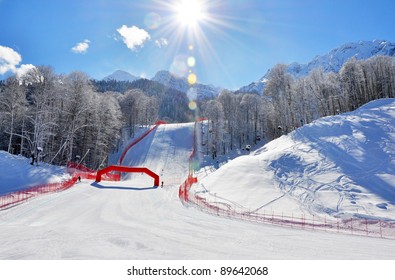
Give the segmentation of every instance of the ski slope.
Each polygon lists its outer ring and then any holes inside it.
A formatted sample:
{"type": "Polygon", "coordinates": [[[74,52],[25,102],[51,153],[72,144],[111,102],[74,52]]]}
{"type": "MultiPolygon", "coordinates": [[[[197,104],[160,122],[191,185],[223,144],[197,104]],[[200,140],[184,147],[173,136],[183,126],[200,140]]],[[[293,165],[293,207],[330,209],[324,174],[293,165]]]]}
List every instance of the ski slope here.
{"type": "Polygon", "coordinates": [[[199,195],[212,202],[224,202],[254,213],[271,213],[297,216],[306,215],[329,219],[334,218],[342,218],[377,219],[395,222],[395,99],[381,99],[369,103],[353,112],[323,118],[270,142],[250,155],[239,157],[225,165],[215,172],[202,178],[199,185],[193,188],[199,195]]]}
{"type": "MultiPolygon", "coordinates": [[[[189,123],[185,124],[170,124],[160,125],[152,132],[146,136],[143,140],[139,142],[128,151],[123,160],[122,165],[140,167],[145,167],[158,174],[165,185],[179,185],[184,181],[188,174],[188,160],[193,148],[194,123],[189,123]]],[[[147,186],[148,182],[143,178],[150,179],[145,175],[128,173],[124,175],[123,179],[141,182],[143,186],[147,186]]]]}
{"type": "MultiPolygon", "coordinates": [[[[141,174],[125,175],[122,182],[100,182],[84,181],[63,192],[46,195],[32,199],[28,202],[0,212],[0,259],[187,259],[395,259],[395,244],[393,240],[309,231],[243,222],[206,214],[197,209],[183,206],[178,197],[178,180],[184,181],[188,168],[187,160],[192,148],[193,124],[182,125],[162,125],[128,152],[123,163],[148,167],[153,171],[161,173],[165,187],[161,188],[152,188],[152,180],[141,174]]],[[[3,178],[5,170],[0,171],[3,178]]],[[[20,168],[27,166],[21,164],[20,168]]]]}

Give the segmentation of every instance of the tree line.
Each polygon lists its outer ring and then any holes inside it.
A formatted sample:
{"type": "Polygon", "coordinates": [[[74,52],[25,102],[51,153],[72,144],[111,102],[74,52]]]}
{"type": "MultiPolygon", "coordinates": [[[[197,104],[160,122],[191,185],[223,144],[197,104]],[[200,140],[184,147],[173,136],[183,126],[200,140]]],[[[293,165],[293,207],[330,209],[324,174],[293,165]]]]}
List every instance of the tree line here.
{"type": "MultiPolygon", "coordinates": [[[[12,77],[0,82],[0,149],[16,154],[27,156],[40,151],[41,160],[54,164],[64,164],[68,161],[83,157],[86,165],[92,168],[97,168],[107,163],[109,153],[117,149],[121,129],[126,127],[130,138],[134,136],[135,128],[142,125],[150,125],[160,118],[170,122],[184,122],[193,121],[196,114],[188,108],[189,100],[186,93],[180,92],[153,81],[143,79],[130,83],[107,81],[98,82],[92,80],[83,72],[73,72],[67,75],[58,75],[50,66],[39,66],[20,79],[12,77]],[[115,91],[122,88],[123,92],[115,91]]],[[[287,65],[279,64],[272,68],[268,75],[264,90],[261,94],[241,93],[224,90],[217,97],[197,100],[198,108],[197,115],[208,119],[208,126],[197,135],[207,155],[226,154],[235,149],[244,149],[257,144],[261,141],[269,141],[323,116],[333,115],[353,110],[374,99],[395,97],[395,63],[393,57],[377,56],[363,61],[351,59],[343,65],[339,73],[326,73],[321,69],[314,69],[308,76],[296,78],[287,72],[287,65]]]]}
{"type": "Polygon", "coordinates": [[[49,163],[62,165],[71,160],[83,160],[86,165],[95,169],[107,163],[109,153],[117,149],[117,145],[122,127],[129,127],[129,137],[134,136],[134,127],[153,124],[160,118],[164,118],[168,121],[180,122],[191,121],[192,116],[188,109],[188,99],[185,93],[181,93],[156,84],[147,82],[140,88],[131,86],[123,93],[112,91],[100,92],[97,88],[97,84],[84,73],[80,72],[73,72],[67,75],[56,74],[50,66],[38,66],[22,78],[13,76],[0,83],[0,149],[16,154],[20,154],[29,157],[33,154],[41,160],[49,163]]]}
{"type": "Polygon", "coordinates": [[[287,65],[279,64],[272,68],[268,75],[264,90],[261,94],[239,93],[224,91],[215,99],[199,102],[200,115],[208,118],[208,132],[202,131],[200,136],[206,152],[213,155],[219,152],[225,154],[236,148],[242,149],[256,144],[262,140],[268,141],[288,133],[301,126],[321,117],[352,111],[364,104],[375,99],[395,97],[395,63],[393,57],[385,56],[376,56],[369,59],[359,61],[354,58],[347,61],[338,73],[326,73],[320,68],[311,71],[308,76],[297,78],[293,77],[287,70],[287,65]]]}

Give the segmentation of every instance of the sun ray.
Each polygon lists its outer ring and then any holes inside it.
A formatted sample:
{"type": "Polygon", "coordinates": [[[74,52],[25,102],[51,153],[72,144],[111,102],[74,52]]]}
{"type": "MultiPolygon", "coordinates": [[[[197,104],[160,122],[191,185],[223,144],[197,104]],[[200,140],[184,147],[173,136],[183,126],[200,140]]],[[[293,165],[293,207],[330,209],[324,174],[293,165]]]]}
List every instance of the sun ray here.
{"type": "MultiPolygon", "coordinates": [[[[161,26],[153,31],[161,37],[168,38],[169,44],[165,50],[164,59],[166,60],[170,70],[175,69],[174,64],[178,64],[180,57],[185,57],[185,66],[196,75],[198,83],[204,75],[208,76],[211,69],[214,67],[223,73],[231,82],[232,78],[229,74],[229,62],[221,59],[216,47],[217,42],[210,40],[213,36],[219,39],[220,44],[227,43],[239,46],[246,53],[250,53],[254,52],[251,47],[247,45],[237,37],[233,36],[233,31],[248,36],[262,36],[252,30],[245,28],[245,23],[250,19],[244,19],[229,15],[223,14],[224,8],[226,11],[226,2],[215,0],[178,0],[164,1],[154,0],[156,8],[156,12],[161,15],[161,26]],[[187,60],[189,56],[193,56],[193,62],[187,60]],[[193,49],[189,48],[193,45],[193,49]]],[[[185,73],[185,79],[191,72],[185,71],[176,71],[179,73],[185,73]]]]}
{"type": "Polygon", "coordinates": [[[200,1],[198,0],[181,0],[175,7],[176,15],[179,22],[184,25],[190,26],[194,26],[199,23],[199,21],[203,19],[204,15],[202,10],[202,6],[200,1]]]}

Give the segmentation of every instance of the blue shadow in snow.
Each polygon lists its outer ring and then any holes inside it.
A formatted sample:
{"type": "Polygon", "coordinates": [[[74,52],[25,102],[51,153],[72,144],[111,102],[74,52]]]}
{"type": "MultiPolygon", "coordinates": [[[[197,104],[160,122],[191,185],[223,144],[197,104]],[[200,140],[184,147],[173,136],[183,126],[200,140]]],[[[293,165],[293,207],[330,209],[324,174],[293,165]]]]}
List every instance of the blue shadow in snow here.
{"type": "MultiPolygon", "coordinates": [[[[293,139],[297,141],[307,142],[324,156],[341,168],[344,174],[358,185],[362,186],[369,191],[385,200],[390,204],[395,205],[395,189],[393,184],[383,180],[379,175],[380,173],[389,174],[395,174],[395,166],[393,163],[393,151],[390,146],[392,142],[391,134],[387,131],[391,129],[392,124],[383,122],[389,120],[393,117],[384,112],[378,111],[375,118],[371,118],[368,122],[364,120],[352,123],[347,119],[337,123],[328,123],[302,128],[298,131],[302,133],[293,133],[293,139]],[[356,148],[364,155],[358,159],[354,156],[343,149],[336,143],[324,138],[333,138],[341,140],[351,142],[345,147],[356,148]],[[353,129],[359,129],[356,131],[365,136],[366,140],[358,142],[353,136],[353,129]]],[[[356,115],[359,117],[366,117],[363,115],[356,115]]]]}
{"type": "Polygon", "coordinates": [[[110,189],[127,190],[140,191],[153,190],[158,188],[158,186],[147,187],[143,188],[128,187],[116,186],[104,186],[98,183],[98,182],[94,182],[90,185],[96,188],[103,189],[110,189]]]}

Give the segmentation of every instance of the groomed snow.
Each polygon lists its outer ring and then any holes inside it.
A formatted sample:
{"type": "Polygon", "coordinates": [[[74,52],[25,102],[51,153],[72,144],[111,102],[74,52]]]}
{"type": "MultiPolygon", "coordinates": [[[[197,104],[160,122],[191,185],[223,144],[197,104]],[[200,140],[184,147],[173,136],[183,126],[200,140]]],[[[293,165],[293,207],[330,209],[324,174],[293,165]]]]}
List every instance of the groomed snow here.
{"type": "MultiPolygon", "coordinates": [[[[277,227],[237,221],[206,214],[192,207],[184,207],[178,197],[178,184],[171,184],[171,177],[184,176],[191,147],[190,138],[193,134],[193,123],[183,125],[165,125],[134,147],[127,156],[127,161],[147,166],[155,171],[164,171],[165,188],[151,188],[151,185],[141,185],[142,175],[137,178],[120,182],[101,182],[97,184],[90,181],[84,181],[63,192],[45,195],[33,199],[28,202],[0,212],[0,259],[174,259],[395,259],[395,242],[391,240],[277,227]],[[176,137],[182,133],[183,137],[176,137]]],[[[11,174],[5,165],[0,175],[11,174]]],[[[232,176],[239,171],[236,169],[226,176],[232,176]]],[[[19,168],[24,169],[28,164],[20,164],[19,168]]],[[[247,190],[240,189],[241,197],[247,190]]],[[[9,162],[15,162],[15,158],[8,158],[9,162]]],[[[12,181],[11,176],[6,179],[12,181]]]]}

